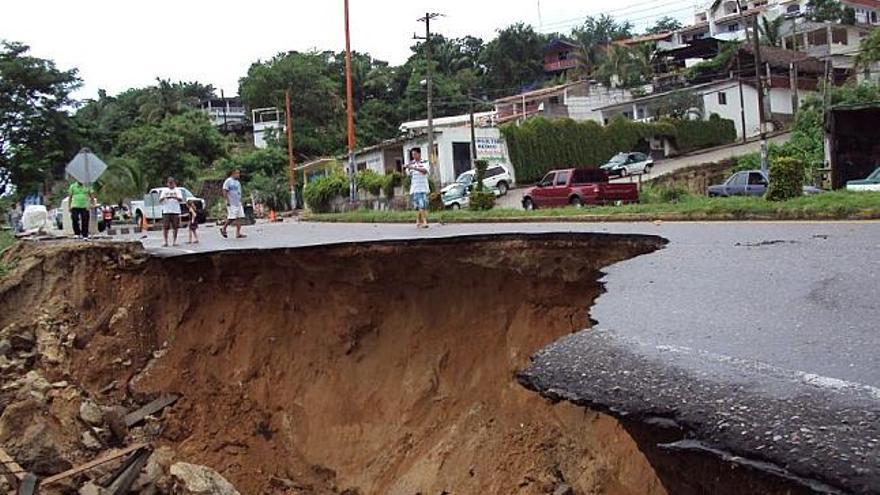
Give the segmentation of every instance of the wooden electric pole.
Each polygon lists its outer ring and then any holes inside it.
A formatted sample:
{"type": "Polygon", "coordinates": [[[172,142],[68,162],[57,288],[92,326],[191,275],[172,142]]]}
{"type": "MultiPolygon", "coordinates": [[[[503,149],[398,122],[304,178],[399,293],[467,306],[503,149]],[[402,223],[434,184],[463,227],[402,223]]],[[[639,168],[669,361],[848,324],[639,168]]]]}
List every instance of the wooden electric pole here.
{"type": "Polygon", "coordinates": [[[296,210],[297,204],[296,191],[295,158],[293,150],[293,141],[292,118],[290,91],[288,88],[285,92],[286,125],[287,131],[287,142],[289,165],[289,182],[291,206],[291,210],[296,210]]]}
{"type": "Polygon", "coordinates": [[[426,33],[424,38],[414,37],[416,39],[423,39],[425,42],[426,66],[427,113],[427,131],[428,147],[427,154],[431,177],[439,184],[439,179],[440,175],[437,169],[434,154],[433,106],[432,57],[432,46],[430,26],[430,21],[440,16],[442,14],[429,12],[423,17],[418,19],[419,22],[425,22],[426,33]]]}
{"type": "Polygon", "coordinates": [[[768,147],[766,133],[765,116],[764,93],[762,78],[762,65],[760,39],[758,27],[758,16],[753,17],[753,25],[754,33],[753,40],[757,98],[758,104],[758,117],[761,145],[761,168],[766,174],[769,168],[768,157],[768,147]]]}

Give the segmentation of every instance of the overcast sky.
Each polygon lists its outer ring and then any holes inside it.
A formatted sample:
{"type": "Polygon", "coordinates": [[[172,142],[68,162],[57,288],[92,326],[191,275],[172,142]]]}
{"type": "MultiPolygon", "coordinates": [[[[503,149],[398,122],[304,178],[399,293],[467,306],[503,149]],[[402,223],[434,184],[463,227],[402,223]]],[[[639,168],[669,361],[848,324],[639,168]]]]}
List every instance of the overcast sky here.
{"type": "MultiPolygon", "coordinates": [[[[78,68],[85,87],[76,96],[83,98],[96,96],[99,87],[113,94],[129,88],[152,84],[156,77],[209,83],[231,95],[237,93],[238,79],[245,74],[250,64],[287,50],[344,49],[343,0],[232,1],[226,0],[154,0],[147,2],[96,0],[5,0],[0,15],[0,38],[30,44],[34,55],[54,59],[61,69],[78,68]]],[[[432,23],[432,31],[451,37],[474,35],[489,41],[497,30],[520,20],[548,31],[566,32],[587,15],[609,14],[633,21],[640,30],[665,14],[687,22],[692,19],[694,0],[429,0],[350,0],[352,48],[398,65],[408,59],[413,33],[424,34],[424,25],[415,20],[429,11],[446,14],[432,23]]]]}

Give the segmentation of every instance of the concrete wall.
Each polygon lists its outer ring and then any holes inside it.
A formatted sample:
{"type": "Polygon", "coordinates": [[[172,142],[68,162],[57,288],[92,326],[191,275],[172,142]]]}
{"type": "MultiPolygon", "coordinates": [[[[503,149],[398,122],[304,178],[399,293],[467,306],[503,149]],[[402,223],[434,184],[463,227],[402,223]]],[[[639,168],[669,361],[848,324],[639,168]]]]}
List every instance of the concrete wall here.
{"type": "MultiPolygon", "coordinates": [[[[703,95],[703,104],[706,119],[714,113],[725,119],[729,119],[734,122],[737,132],[737,136],[741,138],[743,134],[738,84],[731,84],[723,86],[703,95]],[[719,93],[726,93],[726,106],[719,103],[719,93]]],[[[743,85],[743,105],[745,109],[746,123],[746,136],[751,137],[760,134],[757,101],[757,91],[749,85],[743,85]]]]}

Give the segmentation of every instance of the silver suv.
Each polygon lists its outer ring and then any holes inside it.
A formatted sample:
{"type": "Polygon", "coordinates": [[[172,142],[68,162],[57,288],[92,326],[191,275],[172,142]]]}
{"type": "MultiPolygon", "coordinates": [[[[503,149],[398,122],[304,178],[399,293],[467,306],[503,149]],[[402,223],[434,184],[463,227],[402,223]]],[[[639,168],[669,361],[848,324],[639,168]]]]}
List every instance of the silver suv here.
{"type": "MultiPolygon", "coordinates": [[[[492,164],[487,167],[486,175],[483,181],[484,186],[490,190],[495,189],[502,195],[506,195],[512,183],[512,177],[506,165],[500,164],[492,164]]],[[[475,170],[469,170],[459,175],[455,182],[457,184],[462,184],[467,188],[473,183],[476,172],[475,170]]],[[[455,184],[450,184],[441,191],[445,192],[455,184]]]]}

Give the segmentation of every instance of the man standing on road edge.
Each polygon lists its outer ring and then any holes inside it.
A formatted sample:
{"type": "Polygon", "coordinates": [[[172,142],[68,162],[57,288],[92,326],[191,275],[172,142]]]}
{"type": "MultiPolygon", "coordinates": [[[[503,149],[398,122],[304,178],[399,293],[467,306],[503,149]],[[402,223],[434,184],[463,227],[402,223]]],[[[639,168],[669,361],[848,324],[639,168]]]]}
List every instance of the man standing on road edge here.
{"type": "Polygon", "coordinates": [[[429,163],[421,160],[421,152],[420,148],[412,148],[410,151],[410,163],[404,166],[404,170],[409,174],[411,179],[410,193],[413,206],[418,210],[416,228],[428,228],[428,196],[430,192],[429,178],[430,167],[429,163]]]}
{"type": "Polygon", "coordinates": [[[245,238],[246,236],[241,233],[241,219],[245,217],[242,202],[242,190],[240,182],[240,170],[234,168],[223,184],[223,192],[226,202],[227,216],[226,220],[220,230],[221,235],[225,238],[228,238],[227,229],[230,223],[234,222],[236,227],[236,238],[245,238]]]}
{"type": "Polygon", "coordinates": [[[95,196],[92,188],[83,184],[78,181],[76,181],[69,186],[69,203],[70,213],[74,235],[78,238],[89,239],[89,224],[90,216],[89,207],[95,196]]]}
{"type": "Polygon", "coordinates": [[[163,247],[168,247],[168,231],[173,228],[173,240],[172,245],[177,247],[177,239],[180,223],[181,207],[180,205],[183,200],[182,193],[178,187],[176,181],[172,176],[167,179],[167,188],[163,190],[160,196],[160,200],[163,216],[163,232],[164,242],[163,247]]]}

